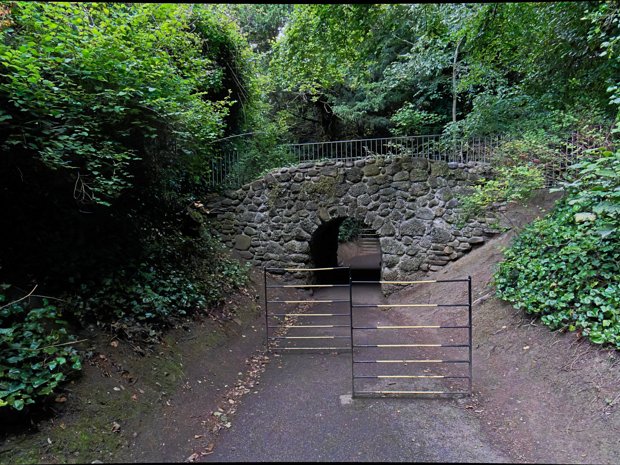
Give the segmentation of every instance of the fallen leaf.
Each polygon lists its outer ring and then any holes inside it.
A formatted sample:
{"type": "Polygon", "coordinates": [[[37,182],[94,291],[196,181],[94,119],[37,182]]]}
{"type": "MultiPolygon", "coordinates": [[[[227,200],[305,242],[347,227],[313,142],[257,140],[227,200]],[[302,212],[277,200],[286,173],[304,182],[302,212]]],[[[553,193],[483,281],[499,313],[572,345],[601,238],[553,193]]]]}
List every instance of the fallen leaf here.
{"type": "Polygon", "coordinates": [[[197,453],[193,453],[185,460],[189,462],[194,462],[199,456],[199,454],[197,453]]]}
{"type": "Polygon", "coordinates": [[[118,347],[118,341],[115,340],[111,342],[110,345],[115,348],[118,347]]]}
{"type": "Polygon", "coordinates": [[[137,401],[138,399],[137,395],[135,394],[134,393],[131,397],[131,398],[133,401],[137,401]]]}
{"type": "Polygon", "coordinates": [[[209,443],[206,447],[206,452],[212,452],[214,448],[214,443],[209,443]]]}
{"type": "Polygon", "coordinates": [[[66,396],[62,395],[55,397],[55,402],[59,403],[63,403],[67,401],[67,400],[66,396]]]}
{"type": "Polygon", "coordinates": [[[121,428],[121,425],[117,422],[116,421],[112,423],[112,432],[119,432],[121,428]]]}

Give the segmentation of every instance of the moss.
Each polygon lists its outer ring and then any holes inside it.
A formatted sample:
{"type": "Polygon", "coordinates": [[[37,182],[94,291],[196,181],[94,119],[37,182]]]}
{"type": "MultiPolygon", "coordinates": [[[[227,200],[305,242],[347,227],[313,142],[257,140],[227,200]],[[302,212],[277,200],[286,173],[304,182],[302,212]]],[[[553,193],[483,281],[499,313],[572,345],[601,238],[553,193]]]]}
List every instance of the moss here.
{"type": "Polygon", "coordinates": [[[282,199],[283,197],[284,190],[281,184],[275,184],[269,191],[267,194],[267,203],[269,210],[273,210],[276,208],[278,201],[282,199]]]}
{"type": "Polygon", "coordinates": [[[330,199],[336,198],[338,184],[343,183],[342,174],[337,177],[325,176],[314,182],[307,182],[303,184],[302,189],[308,196],[317,196],[319,200],[330,199]]]}

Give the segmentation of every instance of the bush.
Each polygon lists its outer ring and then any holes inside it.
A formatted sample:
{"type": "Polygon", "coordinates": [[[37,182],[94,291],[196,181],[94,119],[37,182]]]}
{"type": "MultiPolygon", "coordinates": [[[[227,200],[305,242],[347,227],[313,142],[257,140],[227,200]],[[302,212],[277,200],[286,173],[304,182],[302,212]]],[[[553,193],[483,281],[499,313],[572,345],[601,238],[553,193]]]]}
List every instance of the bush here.
{"type": "Polygon", "coordinates": [[[168,232],[151,245],[151,254],[144,257],[144,261],[133,268],[127,267],[116,271],[101,280],[82,284],[79,295],[72,299],[72,310],[83,323],[94,321],[99,325],[109,328],[124,337],[151,342],[157,342],[162,329],[170,327],[185,317],[207,312],[221,303],[227,294],[248,283],[248,268],[227,257],[220,245],[209,235],[204,232],[200,238],[192,238],[168,232]]]}
{"type": "Polygon", "coordinates": [[[10,408],[20,410],[29,405],[50,395],[56,387],[71,375],[81,370],[81,363],[77,351],[69,343],[76,339],[67,333],[66,324],[57,308],[44,300],[41,307],[29,308],[21,302],[4,304],[9,285],[1,284],[0,292],[0,330],[0,408],[10,408]]]}
{"type": "Polygon", "coordinates": [[[364,227],[363,221],[353,218],[347,218],[339,225],[338,240],[341,243],[351,241],[356,239],[361,233],[364,227]]]}
{"type": "Polygon", "coordinates": [[[620,349],[620,152],[604,152],[574,166],[575,173],[572,182],[564,184],[567,194],[550,216],[535,222],[523,231],[505,255],[506,259],[501,263],[495,276],[498,296],[529,313],[541,316],[542,322],[553,329],[579,330],[591,341],[598,344],[609,343],[620,349]]]}
{"type": "Polygon", "coordinates": [[[531,164],[508,167],[499,167],[496,171],[494,179],[488,180],[482,180],[480,184],[474,186],[471,194],[462,197],[460,201],[462,208],[461,217],[461,221],[464,222],[470,218],[479,214],[494,203],[503,202],[508,202],[526,199],[536,189],[542,188],[544,184],[544,178],[539,168],[531,164]]]}

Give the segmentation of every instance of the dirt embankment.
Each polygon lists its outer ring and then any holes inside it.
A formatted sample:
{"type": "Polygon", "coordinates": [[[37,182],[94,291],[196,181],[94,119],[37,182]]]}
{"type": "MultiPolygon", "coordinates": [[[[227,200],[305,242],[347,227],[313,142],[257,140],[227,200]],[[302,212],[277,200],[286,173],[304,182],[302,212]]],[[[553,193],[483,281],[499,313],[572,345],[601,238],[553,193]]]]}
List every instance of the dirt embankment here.
{"type": "Polygon", "coordinates": [[[162,342],[145,355],[139,355],[128,342],[114,340],[107,334],[88,332],[90,357],[84,364],[82,377],[66,386],[54,405],[55,415],[34,425],[30,431],[14,434],[11,430],[0,439],[0,463],[62,463],[180,461],[197,451],[207,450],[214,439],[214,426],[210,413],[221,407],[233,408],[240,396],[234,390],[239,384],[252,385],[265,362],[258,350],[262,347],[264,336],[262,301],[262,273],[252,272],[252,284],[225,302],[225,317],[212,316],[185,323],[182,327],[169,331],[162,342]]]}
{"type": "MultiPolygon", "coordinates": [[[[528,204],[511,207],[507,214],[515,228],[473,251],[441,271],[428,274],[430,278],[443,279],[460,278],[468,275],[472,276],[474,305],[473,318],[473,388],[475,393],[469,412],[479,418],[486,433],[501,444],[515,461],[554,463],[618,463],[620,459],[620,411],[620,358],[615,350],[603,350],[571,333],[552,332],[539,321],[495,298],[491,281],[497,263],[502,260],[502,250],[509,245],[517,230],[548,210],[557,196],[539,192],[528,204]]],[[[411,300],[417,291],[408,288],[391,296],[392,302],[411,300]]],[[[446,296],[430,296],[431,300],[446,296]]]]}

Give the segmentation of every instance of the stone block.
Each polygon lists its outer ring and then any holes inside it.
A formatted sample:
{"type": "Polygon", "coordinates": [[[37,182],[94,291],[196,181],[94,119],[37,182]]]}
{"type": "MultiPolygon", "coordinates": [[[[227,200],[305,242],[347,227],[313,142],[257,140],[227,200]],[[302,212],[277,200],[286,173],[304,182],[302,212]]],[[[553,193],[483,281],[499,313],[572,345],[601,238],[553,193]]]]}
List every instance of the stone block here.
{"type": "Polygon", "coordinates": [[[421,236],[425,233],[426,229],[426,224],[422,221],[418,219],[413,219],[402,222],[400,226],[400,234],[404,235],[413,236],[421,236]]]}
{"type": "Polygon", "coordinates": [[[235,236],[235,241],[234,248],[237,250],[241,251],[245,251],[249,249],[251,245],[252,239],[248,236],[244,234],[240,234],[240,235],[235,236]]]}
{"type": "Polygon", "coordinates": [[[435,218],[435,213],[429,208],[425,207],[421,207],[416,210],[416,212],[415,216],[421,219],[431,220],[435,218]]]}

